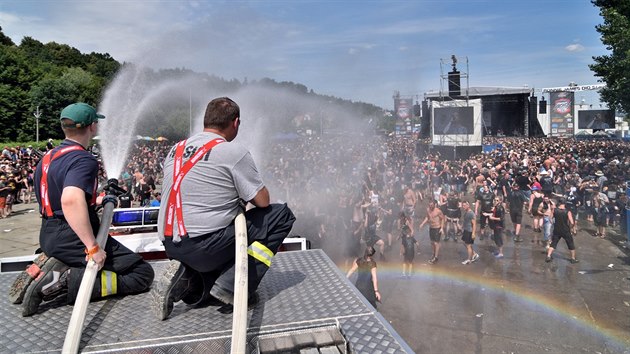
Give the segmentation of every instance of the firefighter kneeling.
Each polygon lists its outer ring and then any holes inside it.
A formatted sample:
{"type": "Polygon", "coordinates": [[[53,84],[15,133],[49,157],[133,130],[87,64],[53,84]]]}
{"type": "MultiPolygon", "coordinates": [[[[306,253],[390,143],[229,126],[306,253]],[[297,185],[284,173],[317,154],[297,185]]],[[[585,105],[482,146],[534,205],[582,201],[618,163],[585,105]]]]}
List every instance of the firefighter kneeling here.
{"type": "Polygon", "coordinates": [[[226,304],[233,304],[234,288],[234,256],[235,238],[234,219],[245,201],[256,207],[244,213],[247,220],[250,304],[256,300],[255,292],[262,278],[271,265],[273,257],[290,231],[296,218],[286,204],[270,204],[269,192],[264,185],[250,152],[243,146],[231,141],[237,136],[241,120],[239,106],[226,96],[212,100],[208,105],[204,117],[204,130],[173,147],[164,162],[163,197],[158,223],[158,235],[163,242],[167,254],[172,260],[164,274],[159,280],[153,291],[157,316],[165,320],[170,314],[175,303],[181,300],[189,304],[201,305],[212,297],[226,304]]]}

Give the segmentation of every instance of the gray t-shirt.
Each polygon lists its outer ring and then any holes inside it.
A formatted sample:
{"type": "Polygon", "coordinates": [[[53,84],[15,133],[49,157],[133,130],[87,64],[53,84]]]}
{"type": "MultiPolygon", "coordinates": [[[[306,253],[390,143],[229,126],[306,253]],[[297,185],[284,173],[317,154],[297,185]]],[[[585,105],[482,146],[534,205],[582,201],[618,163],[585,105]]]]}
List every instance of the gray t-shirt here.
{"type": "Polygon", "coordinates": [[[475,214],[472,210],[468,210],[463,216],[463,221],[462,226],[464,231],[471,232],[473,231],[472,224],[472,223],[475,218],[475,214]]]}
{"type": "MultiPolygon", "coordinates": [[[[184,222],[189,237],[196,237],[225,228],[233,221],[237,214],[239,206],[239,200],[251,201],[264,186],[259,172],[249,151],[240,144],[233,142],[224,142],[217,145],[207,154],[200,159],[185,176],[180,187],[184,222]]],[[[164,161],[164,175],[162,187],[163,202],[160,207],[158,222],[158,237],[164,241],[164,228],[166,219],[168,200],[172,186],[175,148],[173,147],[164,161]]],[[[207,132],[203,132],[190,137],[186,142],[183,159],[184,163],[193,155],[195,151],[208,142],[221,136],[207,132]]],[[[175,215],[173,227],[173,241],[178,242],[180,239],[177,228],[177,218],[175,215]]]]}

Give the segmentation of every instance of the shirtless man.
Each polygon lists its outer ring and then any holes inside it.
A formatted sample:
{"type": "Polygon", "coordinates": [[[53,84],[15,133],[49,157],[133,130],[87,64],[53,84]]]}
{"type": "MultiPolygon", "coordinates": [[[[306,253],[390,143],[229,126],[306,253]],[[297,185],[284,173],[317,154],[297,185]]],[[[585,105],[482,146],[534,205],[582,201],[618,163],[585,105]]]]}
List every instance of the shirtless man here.
{"type": "Polygon", "coordinates": [[[429,261],[430,264],[435,264],[438,260],[439,251],[440,247],[440,240],[441,236],[444,232],[445,217],[441,210],[436,207],[436,203],[433,199],[429,203],[427,210],[427,215],[421,223],[419,229],[426,223],[429,222],[429,234],[431,242],[433,254],[432,258],[429,261]]]}
{"type": "MultiPolygon", "coordinates": [[[[485,177],[481,172],[478,172],[474,178],[475,184],[475,190],[477,190],[485,185],[486,178],[485,177]]],[[[477,172],[476,170],[475,172],[477,172]]]]}
{"type": "Polygon", "coordinates": [[[358,258],[360,250],[360,241],[364,231],[364,227],[365,209],[371,204],[361,195],[357,195],[352,203],[353,210],[351,222],[351,231],[348,237],[348,241],[346,247],[346,262],[352,262],[354,259],[358,258]]]}
{"type": "Polygon", "coordinates": [[[543,241],[546,248],[548,250],[551,243],[551,235],[553,223],[553,215],[555,207],[555,203],[550,199],[550,197],[545,195],[543,198],[543,202],[539,204],[538,209],[538,213],[543,216],[543,241]]]}
{"type": "Polygon", "coordinates": [[[412,231],[414,229],[413,224],[413,217],[414,217],[417,200],[417,196],[413,189],[409,185],[405,190],[403,197],[402,210],[405,214],[411,221],[411,227],[412,231]]]}

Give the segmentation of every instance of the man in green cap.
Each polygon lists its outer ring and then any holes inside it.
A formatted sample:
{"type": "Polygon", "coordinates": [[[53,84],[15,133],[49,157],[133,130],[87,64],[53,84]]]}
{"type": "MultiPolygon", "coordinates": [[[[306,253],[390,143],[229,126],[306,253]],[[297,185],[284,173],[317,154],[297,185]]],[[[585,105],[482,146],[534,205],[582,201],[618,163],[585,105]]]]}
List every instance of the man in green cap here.
{"type": "Polygon", "coordinates": [[[100,222],[95,210],[96,203],[99,163],[87,149],[90,140],[97,134],[98,121],[106,117],[97,113],[95,108],[85,103],[74,103],[61,110],[60,121],[66,139],[42,158],[35,171],[34,178],[36,195],[42,217],[39,241],[43,252],[27,270],[19,275],[10,291],[10,302],[23,304],[22,316],[30,316],[36,313],[42,301],[48,301],[65,294],[70,305],[75,301],[87,261],[92,258],[98,265],[100,270],[91,296],[92,300],[115,294],[130,294],[146,291],[151,285],[154,275],[153,268],[140,257],[109,236],[103,249],[99,248],[96,238],[100,222]]]}

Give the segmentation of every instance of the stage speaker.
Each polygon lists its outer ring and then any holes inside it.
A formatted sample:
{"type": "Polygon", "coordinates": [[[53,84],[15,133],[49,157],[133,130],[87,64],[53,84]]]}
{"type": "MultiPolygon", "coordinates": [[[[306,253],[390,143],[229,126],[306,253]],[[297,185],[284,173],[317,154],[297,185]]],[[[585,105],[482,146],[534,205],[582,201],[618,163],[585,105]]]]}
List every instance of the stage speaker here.
{"type": "Polygon", "coordinates": [[[448,73],[448,78],[449,96],[453,97],[457,96],[461,96],[460,71],[454,70],[448,73]]]}
{"type": "Polygon", "coordinates": [[[535,97],[530,97],[528,104],[529,104],[528,115],[529,119],[536,119],[537,113],[537,98],[535,97]]]}
{"type": "Polygon", "coordinates": [[[420,137],[422,138],[426,138],[430,137],[431,128],[430,126],[431,122],[430,115],[430,111],[428,105],[428,101],[424,100],[426,101],[422,101],[422,111],[421,126],[420,137]]]}
{"type": "Polygon", "coordinates": [[[546,114],[547,112],[547,101],[543,99],[542,99],[539,104],[539,113],[542,114],[546,114]]]}
{"type": "Polygon", "coordinates": [[[421,109],[420,105],[416,102],[416,103],[413,107],[413,115],[416,117],[420,117],[421,115],[421,109]]]}
{"type": "Polygon", "coordinates": [[[528,101],[529,107],[529,111],[535,114],[533,115],[535,116],[538,109],[538,101],[536,96],[530,96],[528,101]]]}

